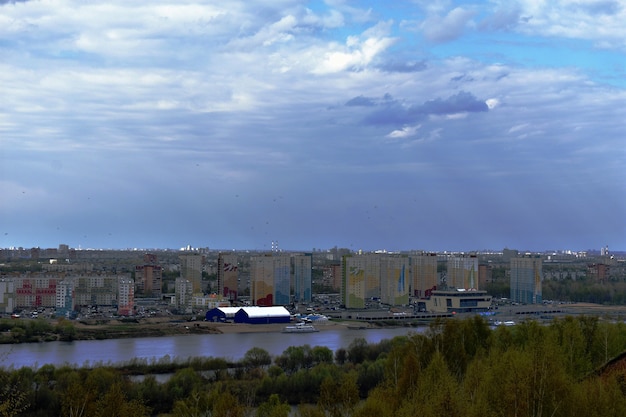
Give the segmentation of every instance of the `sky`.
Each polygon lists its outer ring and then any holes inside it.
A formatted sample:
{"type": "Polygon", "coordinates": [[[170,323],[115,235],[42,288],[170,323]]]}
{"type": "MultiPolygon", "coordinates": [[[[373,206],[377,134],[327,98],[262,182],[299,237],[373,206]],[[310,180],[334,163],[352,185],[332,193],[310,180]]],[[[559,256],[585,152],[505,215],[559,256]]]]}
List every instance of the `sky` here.
{"type": "Polygon", "coordinates": [[[274,241],[281,250],[331,249],[460,251],[513,249],[524,250],[626,250],[626,2],[619,0],[356,1],[332,0],[127,1],[0,0],[0,247],[56,247],[62,243],[75,248],[185,248],[270,250],[274,241]]]}

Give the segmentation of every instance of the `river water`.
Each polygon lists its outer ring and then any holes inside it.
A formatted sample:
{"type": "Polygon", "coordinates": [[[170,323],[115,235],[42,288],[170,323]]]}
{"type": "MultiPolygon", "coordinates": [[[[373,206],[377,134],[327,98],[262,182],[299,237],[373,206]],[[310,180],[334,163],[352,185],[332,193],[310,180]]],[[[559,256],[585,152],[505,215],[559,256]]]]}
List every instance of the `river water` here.
{"type": "Polygon", "coordinates": [[[236,333],[197,335],[186,335],[159,337],[63,342],[29,343],[13,345],[0,345],[0,367],[17,369],[23,367],[38,368],[46,364],[59,365],[70,365],[82,367],[122,364],[136,358],[146,359],[150,362],[165,358],[173,360],[185,360],[192,357],[212,357],[239,360],[253,347],[263,348],[274,357],[280,355],[288,346],[326,346],[334,352],[340,348],[347,348],[354,339],[363,338],[369,343],[375,343],[412,332],[421,332],[423,328],[385,328],[379,329],[346,330],[324,329],[319,332],[298,334],[272,333],[236,333]]]}

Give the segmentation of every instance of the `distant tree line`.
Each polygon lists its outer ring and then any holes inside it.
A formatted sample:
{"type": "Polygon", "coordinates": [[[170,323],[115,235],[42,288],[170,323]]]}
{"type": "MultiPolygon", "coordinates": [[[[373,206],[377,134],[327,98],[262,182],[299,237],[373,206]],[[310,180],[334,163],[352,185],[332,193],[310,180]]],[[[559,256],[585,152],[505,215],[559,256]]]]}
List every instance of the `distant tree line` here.
{"type": "Polygon", "coordinates": [[[626,344],[626,324],[604,321],[597,317],[565,317],[544,325],[531,321],[508,327],[491,328],[482,317],[436,321],[423,331],[369,345],[364,339],[356,339],[346,348],[332,352],[327,347],[293,346],[274,358],[262,348],[251,348],[240,361],[231,362],[217,358],[194,358],[181,362],[165,358],[154,361],[136,360],[117,367],[104,365],[87,368],[45,365],[37,369],[25,368],[0,370],[0,416],[108,416],[138,416],[287,417],[292,405],[297,407],[297,417],[333,417],[550,416],[557,417],[626,416],[626,367],[602,368],[605,363],[621,354],[626,344]],[[166,382],[158,382],[155,375],[164,372],[171,374],[166,382]]]}

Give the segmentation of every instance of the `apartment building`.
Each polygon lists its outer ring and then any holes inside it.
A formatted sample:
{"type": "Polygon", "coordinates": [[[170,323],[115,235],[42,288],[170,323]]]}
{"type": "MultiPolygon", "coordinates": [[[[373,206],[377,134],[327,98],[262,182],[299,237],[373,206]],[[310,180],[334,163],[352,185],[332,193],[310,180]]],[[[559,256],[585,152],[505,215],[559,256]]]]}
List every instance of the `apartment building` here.
{"type": "Polygon", "coordinates": [[[300,303],[306,303],[311,302],[312,298],[312,255],[310,252],[305,254],[294,254],[292,258],[293,270],[294,292],[294,301],[300,303]]]}
{"type": "Polygon", "coordinates": [[[219,253],[218,258],[217,276],[218,294],[223,296],[232,301],[237,300],[239,292],[239,275],[238,256],[235,254],[223,253],[219,253]]]}
{"type": "Polygon", "coordinates": [[[202,275],[204,260],[204,256],[199,254],[186,254],[179,256],[180,264],[181,278],[190,281],[192,284],[193,293],[203,293],[202,284],[202,275]]]}
{"type": "Polygon", "coordinates": [[[432,291],[437,289],[438,283],[437,260],[438,258],[436,253],[422,253],[409,256],[411,272],[411,295],[420,298],[426,298],[430,296],[432,291]]]}
{"type": "Polygon", "coordinates": [[[514,302],[529,304],[542,304],[542,259],[538,256],[528,256],[524,257],[512,258],[510,262],[510,299],[514,302]]]}
{"type": "Polygon", "coordinates": [[[479,285],[478,278],[478,257],[473,254],[468,255],[457,255],[449,257],[447,264],[447,286],[451,289],[472,289],[477,290],[479,285]]]}
{"type": "Polygon", "coordinates": [[[261,256],[255,256],[251,258],[250,265],[250,287],[251,301],[253,305],[260,306],[287,305],[291,303],[291,258],[289,254],[278,254],[272,253],[261,256]]]}

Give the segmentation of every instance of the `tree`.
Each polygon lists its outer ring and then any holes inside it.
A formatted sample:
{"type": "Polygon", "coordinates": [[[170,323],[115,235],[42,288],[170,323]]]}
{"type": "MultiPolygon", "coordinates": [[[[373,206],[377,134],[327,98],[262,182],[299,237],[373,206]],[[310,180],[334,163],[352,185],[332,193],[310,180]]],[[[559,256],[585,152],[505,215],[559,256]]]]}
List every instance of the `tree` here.
{"type": "Polygon", "coordinates": [[[324,363],[329,363],[329,364],[333,362],[333,354],[332,350],[327,347],[323,346],[314,346],[311,351],[311,356],[313,365],[324,363]]]}
{"type": "Polygon", "coordinates": [[[20,389],[19,384],[11,378],[11,374],[3,370],[0,370],[0,417],[11,417],[16,416],[27,409],[29,406],[27,399],[26,393],[20,389]]]}
{"type": "Polygon", "coordinates": [[[102,398],[97,401],[95,417],[141,417],[150,415],[150,410],[140,402],[135,400],[128,400],[120,383],[114,383],[102,398]]]}
{"type": "Polygon", "coordinates": [[[400,417],[418,416],[423,417],[430,417],[443,416],[454,417],[463,415],[460,399],[458,392],[458,383],[448,368],[441,352],[436,352],[433,357],[430,363],[419,376],[416,388],[411,395],[407,396],[397,414],[400,417]]]}
{"type": "Polygon", "coordinates": [[[320,390],[319,406],[328,413],[330,417],[346,417],[350,416],[359,400],[359,390],[356,381],[356,377],[354,373],[341,374],[343,375],[338,379],[327,377],[322,383],[320,390]]]}
{"type": "Polygon", "coordinates": [[[56,333],[58,334],[61,341],[73,341],[75,337],[76,333],[76,329],[74,325],[69,321],[61,318],[58,323],[56,327],[56,333]]]}
{"type": "Polygon", "coordinates": [[[213,400],[211,417],[244,417],[245,413],[245,408],[234,395],[229,392],[218,392],[215,389],[211,394],[212,400],[213,400]]]}
{"type": "Polygon", "coordinates": [[[318,406],[310,404],[300,404],[297,409],[296,417],[326,417],[324,411],[318,406]]]}
{"type": "Polygon", "coordinates": [[[267,401],[260,404],[258,408],[256,413],[256,417],[288,417],[290,412],[291,408],[288,403],[281,403],[280,399],[278,394],[271,394],[267,401]]]}
{"type": "Polygon", "coordinates": [[[186,368],[177,371],[170,379],[167,383],[167,391],[173,400],[178,400],[183,399],[190,393],[201,388],[202,379],[196,371],[191,368],[186,368]]]}
{"type": "Polygon", "coordinates": [[[209,394],[195,391],[186,398],[175,403],[172,411],[173,417],[210,417],[211,413],[211,408],[209,394]]]}
{"type": "Polygon", "coordinates": [[[264,349],[257,347],[253,347],[245,353],[244,357],[242,361],[245,367],[249,370],[255,368],[267,366],[272,363],[272,359],[270,354],[264,349]]]}
{"type": "Polygon", "coordinates": [[[308,344],[303,346],[290,346],[279,356],[275,359],[275,363],[282,368],[288,373],[293,373],[301,369],[305,369],[311,366],[313,361],[312,358],[311,348],[308,344]]]}

